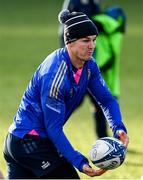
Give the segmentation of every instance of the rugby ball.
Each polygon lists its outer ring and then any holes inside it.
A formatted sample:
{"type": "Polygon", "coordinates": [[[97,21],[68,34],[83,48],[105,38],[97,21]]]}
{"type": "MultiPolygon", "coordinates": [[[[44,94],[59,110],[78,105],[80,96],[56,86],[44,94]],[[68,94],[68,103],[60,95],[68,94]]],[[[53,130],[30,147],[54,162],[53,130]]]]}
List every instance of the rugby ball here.
{"type": "Polygon", "coordinates": [[[94,145],[93,145],[89,155],[90,159],[95,166],[100,168],[108,170],[110,169],[114,169],[118,167],[124,162],[126,153],[126,148],[123,143],[119,140],[115,138],[111,137],[105,137],[97,140],[94,145]]]}

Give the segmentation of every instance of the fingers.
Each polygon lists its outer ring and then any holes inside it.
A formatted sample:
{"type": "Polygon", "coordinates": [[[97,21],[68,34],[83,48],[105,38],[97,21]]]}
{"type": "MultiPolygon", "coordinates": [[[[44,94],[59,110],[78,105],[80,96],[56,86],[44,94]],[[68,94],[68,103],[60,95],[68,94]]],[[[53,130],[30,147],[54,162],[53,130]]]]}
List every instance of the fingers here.
{"type": "Polygon", "coordinates": [[[96,176],[99,176],[105,173],[107,170],[103,169],[99,169],[97,170],[93,170],[96,171],[96,176]]]}
{"type": "Polygon", "coordinates": [[[105,173],[106,171],[107,170],[100,169],[96,170],[90,167],[89,165],[85,164],[83,167],[83,172],[89,176],[91,176],[89,177],[99,176],[105,173]]]}

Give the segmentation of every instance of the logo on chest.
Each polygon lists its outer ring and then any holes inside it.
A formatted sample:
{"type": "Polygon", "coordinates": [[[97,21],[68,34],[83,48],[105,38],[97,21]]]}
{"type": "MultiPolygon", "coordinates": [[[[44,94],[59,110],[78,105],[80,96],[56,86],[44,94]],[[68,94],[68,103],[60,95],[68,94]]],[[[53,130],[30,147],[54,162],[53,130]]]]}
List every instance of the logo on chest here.
{"type": "Polygon", "coordinates": [[[70,88],[69,95],[70,98],[72,98],[74,93],[74,88],[72,88],[74,87],[70,88]]]}

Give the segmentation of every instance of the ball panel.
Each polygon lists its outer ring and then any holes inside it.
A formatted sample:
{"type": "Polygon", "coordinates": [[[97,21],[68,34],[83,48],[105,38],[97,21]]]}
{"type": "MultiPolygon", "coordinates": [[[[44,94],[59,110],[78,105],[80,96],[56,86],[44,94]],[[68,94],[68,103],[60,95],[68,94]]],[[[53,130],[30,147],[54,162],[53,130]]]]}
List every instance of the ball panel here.
{"type": "Polygon", "coordinates": [[[120,158],[119,157],[115,157],[115,158],[108,160],[102,162],[96,163],[96,166],[103,169],[108,169],[106,170],[110,169],[114,169],[118,167],[119,165],[120,167],[120,158]]]}
{"type": "Polygon", "coordinates": [[[95,145],[93,145],[90,155],[92,161],[96,161],[95,160],[97,161],[101,159],[102,158],[103,158],[113,151],[114,149],[112,145],[110,143],[106,142],[103,143],[103,140],[97,140],[95,145]],[[100,150],[101,151],[98,150],[99,148],[100,150]]]}

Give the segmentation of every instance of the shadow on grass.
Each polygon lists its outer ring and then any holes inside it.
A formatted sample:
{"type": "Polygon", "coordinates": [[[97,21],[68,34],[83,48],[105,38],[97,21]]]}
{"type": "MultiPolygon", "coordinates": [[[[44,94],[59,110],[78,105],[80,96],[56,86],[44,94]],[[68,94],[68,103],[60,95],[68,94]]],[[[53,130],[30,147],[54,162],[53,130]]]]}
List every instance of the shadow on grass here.
{"type": "Polygon", "coordinates": [[[135,162],[125,162],[125,165],[128,166],[141,167],[143,167],[143,163],[135,162]]]}
{"type": "Polygon", "coordinates": [[[128,154],[135,155],[143,155],[143,152],[135,150],[136,149],[128,149],[127,152],[128,154]]]}
{"type": "MultiPolygon", "coordinates": [[[[136,158],[139,159],[137,158],[142,159],[141,157],[143,157],[143,152],[133,149],[128,149],[127,154],[130,156],[132,156],[132,158],[135,158],[134,161],[136,158]]],[[[128,166],[141,167],[143,167],[143,162],[142,161],[138,162],[133,161],[135,162],[127,161],[124,163],[128,166]]]]}

